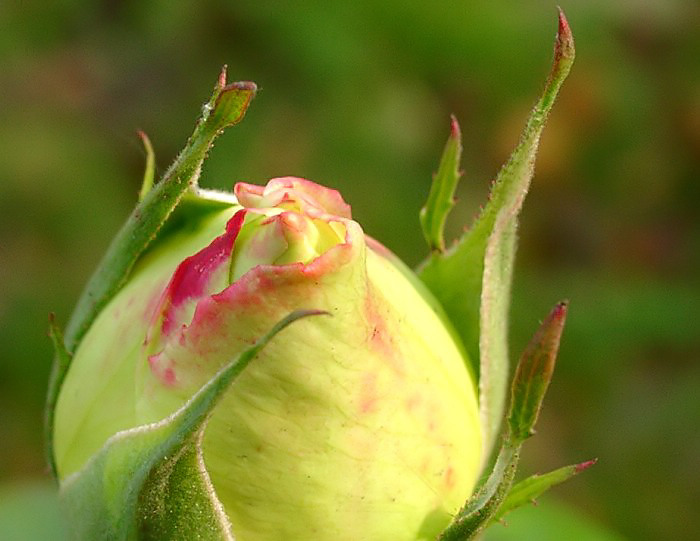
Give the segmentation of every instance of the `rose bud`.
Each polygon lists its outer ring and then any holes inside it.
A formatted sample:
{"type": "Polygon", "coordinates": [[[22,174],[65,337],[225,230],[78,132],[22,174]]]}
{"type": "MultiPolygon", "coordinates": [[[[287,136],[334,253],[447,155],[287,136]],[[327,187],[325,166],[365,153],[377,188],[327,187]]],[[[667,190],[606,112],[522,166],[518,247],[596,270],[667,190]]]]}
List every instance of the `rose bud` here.
{"type": "Polygon", "coordinates": [[[311,308],[327,311],[330,317],[314,317],[296,323],[273,340],[228,390],[209,421],[202,444],[204,463],[237,539],[434,539],[471,493],[478,474],[482,447],[475,384],[468,370],[463,347],[432,295],[398,259],[376,241],[366,237],[338,192],[299,178],[278,178],[262,187],[239,183],[227,208],[187,219],[183,210],[178,229],[164,235],[139,261],[128,282],[100,314],[79,345],[59,395],[55,420],[55,458],[60,479],[77,472],[118,431],[158,421],[179,408],[232,358],[292,310],[311,308]]]}
{"type": "Polygon", "coordinates": [[[382,245],[365,234],[338,192],[297,177],[274,178],[264,187],[238,183],[232,195],[198,189],[202,163],[216,135],[242,118],[257,88],[248,81],[227,84],[224,70],[187,145],[157,185],[153,185],[153,155],[147,138],[142,135],[149,157],[139,203],[111,244],[80,299],[63,336],[52,319],[50,333],[57,351],[47,399],[46,429],[49,463],[60,482],[60,497],[76,539],[140,539],[413,541],[418,540],[463,541],[474,538],[509,512],[592,464],[591,460],[513,483],[522,445],[532,434],[553,370],[568,304],[558,303],[521,356],[508,400],[509,365],[507,322],[519,214],[533,174],[536,151],[547,116],[574,59],[574,40],[561,11],[552,69],[515,150],[493,182],[488,201],[472,225],[452,246],[444,242],[444,226],[460,175],[461,135],[456,118],[420,219],[430,253],[414,273],[382,245]]]}

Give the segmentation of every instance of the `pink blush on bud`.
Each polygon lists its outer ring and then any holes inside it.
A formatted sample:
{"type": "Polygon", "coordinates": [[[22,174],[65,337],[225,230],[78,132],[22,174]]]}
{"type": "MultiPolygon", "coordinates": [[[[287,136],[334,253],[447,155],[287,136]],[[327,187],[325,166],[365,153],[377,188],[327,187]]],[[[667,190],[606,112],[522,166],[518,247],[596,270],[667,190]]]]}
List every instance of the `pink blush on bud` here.
{"type": "Polygon", "coordinates": [[[162,331],[166,334],[170,334],[179,322],[177,317],[182,306],[189,301],[196,301],[207,293],[215,293],[215,291],[207,291],[211,286],[215,272],[225,265],[226,274],[228,274],[228,266],[235,241],[242,227],[246,212],[240,209],[227,223],[225,233],[212,241],[208,246],[197,253],[187,258],[179,265],[165,291],[158,314],[163,316],[162,331]]]}
{"type": "Polygon", "coordinates": [[[177,382],[176,374],[171,362],[166,365],[162,362],[163,360],[161,354],[156,354],[148,356],[148,362],[152,372],[163,384],[169,387],[174,386],[177,382]]]}

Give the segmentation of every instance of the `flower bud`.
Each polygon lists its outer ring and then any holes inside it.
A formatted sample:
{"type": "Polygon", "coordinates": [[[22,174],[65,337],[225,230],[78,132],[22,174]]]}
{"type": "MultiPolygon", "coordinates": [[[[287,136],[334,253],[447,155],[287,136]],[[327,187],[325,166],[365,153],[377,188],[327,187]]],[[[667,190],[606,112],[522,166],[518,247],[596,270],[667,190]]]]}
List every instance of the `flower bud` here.
{"type": "Polygon", "coordinates": [[[273,339],[232,385],[211,415],[202,444],[204,464],[237,540],[250,541],[273,539],[356,540],[434,539],[472,492],[480,467],[482,442],[475,386],[461,342],[438,303],[407,267],[376,241],[366,236],[339,193],[299,178],[277,178],[263,187],[238,183],[228,205],[171,217],[178,225],[163,232],[138,261],[127,282],[101,312],[78,346],[57,400],[53,448],[61,480],[80,470],[114,433],[167,418],[230,361],[288,313],[301,309],[324,310],[329,316],[303,319],[273,339]]]}
{"type": "Polygon", "coordinates": [[[56,354],[47,397],[46,432],[51,470],[59,477],[61,498],[76,539],[373,540],[470,540],[507,512],[582,469],[579,464],[513,485],[521,445],[532,432],[550,378],[566,310],[560,303],[522,356],[512,388],[507,431],[499,434],[506,403],[509,368],[507,318],[519,213],[532,178],[536,150],[549,111],[574,59],[574,43],[568,23],[561,10],[552,70],[517,147],[492,184],[489,200],[471,227],[448,250],[443,231],[460,175],[461,134],[455,118],[420,221],[431,252],[414,273],[379,243],[366,236],[338,192],[292,177],[271,180],[265,187],[239,183],[231,195],[198,189],[202,164],[217,134],[241,120],[257,88],[251,81],[227,83],[225,67],[186,146],[158,184],[153,185],[152,148],[142,135],[149,159],[139,203],[115,237],[85,289],[63,334],[52,318],[49,327],[56,354]],[[497,440],[502,444],[478,491],[472,492],[482,466],[490,462],[497,440]],[[478,398],[473,372],[478,365],[478,398]]]}

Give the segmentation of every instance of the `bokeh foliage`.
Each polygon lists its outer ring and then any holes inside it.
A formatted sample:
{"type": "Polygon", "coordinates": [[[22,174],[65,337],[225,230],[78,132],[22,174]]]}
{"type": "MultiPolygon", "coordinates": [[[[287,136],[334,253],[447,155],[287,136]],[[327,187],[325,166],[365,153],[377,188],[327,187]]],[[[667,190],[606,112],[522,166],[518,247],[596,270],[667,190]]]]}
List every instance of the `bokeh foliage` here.
{"type": "MultiPolygon", "coordinates": [[[[417,218],[449,130],[450,112],[462,123],[464,150],[460,201],[448,223],[448,236],[455,236],[484,200],[488,185],[511,150],[548,69],[556,23],[555,2],[369,0],[362,2],[301,1],[285,4],[271,0],[179,2],[5,0],[0,5],[0,480],[9,484],[45,476],[41,437],[41,412],[51,356],[46,323],[50,310],[64,324],[86,279],[137,198],[144,157],[135,129],[147,131],[155,146],[159,172],[164,171],[184,143],[223,63],[228,64],[231,79],[253,79],[261,88],[244,122],[221,137],[205,166],[202,186],[228,188],[237,180],[261,183],[272,176],[300,175],[340,189],[365,229],[413,265],[426,253],[417,218]]],[[[597,466],[554,492],[612,529],[631,539],[693,539],[699,530],[700,452],[700,253],[700,5],[692,0],[562,1],[577,41],[577,60],[545,132],[532,189],[522,217],[512,316],[512,345],[515,358],[551,305],[564,296],[572,301],[557,370],[539,424],[539,434],[525,446],[523,475],[598,456],[597,466]]]]}

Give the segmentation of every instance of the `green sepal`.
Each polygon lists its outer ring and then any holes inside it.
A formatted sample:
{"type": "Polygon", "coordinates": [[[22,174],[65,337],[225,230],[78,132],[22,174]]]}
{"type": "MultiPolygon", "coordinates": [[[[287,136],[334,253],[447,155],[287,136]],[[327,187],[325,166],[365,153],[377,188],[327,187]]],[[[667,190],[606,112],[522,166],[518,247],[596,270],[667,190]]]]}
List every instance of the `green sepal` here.
{"type": "Polygon", "coordinates": [[[431,251],[443,252],[445,248],[444,235],[444,227],[447,216],[454,205],[454,193],[461,175],[459,168],[462,150],[461,135],[460,128],[456,118],[451,116],[451,132],[443,152],[438,169],[434,176],[428,198],[425,205],[420,212],[419,217],[423,233],[431,251]]]}
{"type": "Polygon", "coordinates": [[[182,447],[171,456],[164,458],[150,473],[138,497],[136,536],[139,540],[150,540],[155,541],[180,539],[185,540],[192,539],[216,541],[221,540],[233,540],[228,519],[214,491],[203,461],[200,430],[198,438],[188,438],[182,447]]]}
{"type": "Polygon", "coordinates": [[[561,483],[568,480],[574,476],[595,464],[597,459],[587,461],[577,464],[565,466],[545,474],[535,474],[515,484],[508,493],[506,497],[496,512],[492,517],[488,527],[495,522],[500,521],[506,514],[515,509],[524,505],[535,502],[535,500],[550,488],[561,483]]]}
{"type": "Polygon", "coordinates": [[[52,441],[53,409],[72,356],[85,333],[100,312],[125,283],[135,263],[154,240],[172,213],[189,192],[195,198],[197,194],[197,183],[202,164],[217,135],[226,127],[237,123],[242,119],[256,91],[256,85],[251,82],[236,82],[226,85],[226,71],[225,66],[220,75],[211,98],[204,106],[203,113],[185,147],[154,189],[148,186],[153,157],[148,137],[142,136],[147,153],[147,165],[139,202],[112,242],[82,293],[66,329],[65,337],[60,339],[61,345],[54,339],[55,350],[67,353],[62,359],[56,354],[53,367],[61,366],[61,371],[49,379],[47,409],[45,416],[45,428],[49,465],[55,476],[52,441]]]}
{"type": "Polygon", "coordinates": [[[61,484],[60,498],[73,532],[73,538],[79,540],[205,539],[218,540],[233,539],[227,518],[211,484],[201,457],[201,439],[211,412],[230,385],[267,343],[286,326],[301,318],[326,313],[317,311],[298,311],[290,314],[274,326],[271,331],[225,366],[184,405],[169,417],[158,422],[119,432],[110,438],[99,452],[92,456],[84,468],[69,477],[61,484]]]}
{"type": "Polygon", "coordinates": [[[217,135],[225,128],[241,121],[257,89],[253,82],[237,82],[226,84],[226,73],[223,69],[211,98],[203,107],[203,113],[185,147],[155,187],[147,192],[115,237],[82,294],[66,329],[65,344],[68,351],[73,352],[99,312],[124,284],[138,258],[155,238],[158,232],[187,191],[196,189],[202,164],[217,135]]]}
{"type": "Polygon", "coordinates": [[[513,439],[520,443],[534,434],[534,427],[540,412],[543,400],[551,380],[568,309],[568,304],[565,300],[555,306],[543,322],[523,353],[516,369],[511,388],[511,400],[508,418],[508,428],[513,439]]]}
{"type": "Polygon", "coordinates": [[[138,200],[142,201],[153,186],[155,174],[155,154],[150,140],[146,133],[140,130],[139,129],[138,134],[142,141],[146,155],[146,161],[143,179],[138,200]]]}
{"type": "Polygon", "coordinates": [[[438,539],[442,541],[460,541],[472,539],[500,515],[502,506],[509,496],[517,468],[521,448],[524,441],[534,433],[534,427],[553,372],[560,339],[566,317],[567,303],[558,303],[540,326],[521,356],[511,386],[511,401],[506,432],[493,468],[485,481],[457,514],[438,539]]]}
{"type": "Polygon", "coordinates": [[[499,173],[491,189],[489,201],[472,226],[456,244],[445,252],[433,251],[418,270],[420,277],[442,304],[461,337],[470,359],[479,359],[479,381],[481,420],[484,431],[484,457],[489,456],[497,437],[505,409],[508,375],[507,322],[514,256],[516,244],[517,219],[533,174],[536,151],[543,128],[556,96],[573,63],[574,55],[573,38],[565,17],[560,10],[553,65],[543,93],[530,115],[518,146],[499,173]]]}
{"type": "Polygon", "coordinates": [[[69,367],[72,357],[65,347],[63,335],[55,320],[55,316],[52,312],[49,316],[49,336],[52,342],[54,349],[54,358],[50,375],[45,409],[44,430],[44,434],[46,445],[46,455],[47,461],[52,473],[56,476],[56,469],[55,458],[53,454],[53,432],[55,413],[55,408],[61,386],[69,367]]]}

